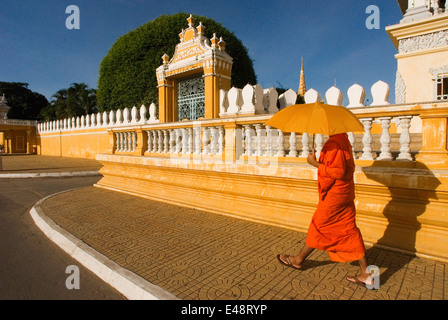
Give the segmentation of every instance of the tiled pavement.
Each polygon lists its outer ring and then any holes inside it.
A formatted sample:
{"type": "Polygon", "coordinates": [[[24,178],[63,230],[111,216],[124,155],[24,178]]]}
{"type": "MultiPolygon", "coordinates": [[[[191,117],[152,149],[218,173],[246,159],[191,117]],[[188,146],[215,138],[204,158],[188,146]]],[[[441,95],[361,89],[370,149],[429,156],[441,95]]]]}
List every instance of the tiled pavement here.
{"type": "MultiPolygon", "coordinates": [[[[344,277],[358,273],[358,263],[334,263],[329,261],[327,253],[315,250],[305,265],[305,270],[299,271],[281,265],[275,257],[279,253],[296,254],[305,240],[306,234],[216,214],[206,213],[94,187],[88,187],[51,196],[40,205],[44,213],[65,230],[125,268],[182,299],[203,300],[237,299],[242,300],[282,300],[301,299],[314,300],[321,299],[344,300],[446,300],[448,295],[448,264],[433,260],[416,257],[377,248],[369,248],[367,252],[369,263],[381,269],[380,290],[372,290],[346,281],[344,277]]],[[[9,172],[58,172],[96,170],[100,169],[100,164],[93,160],[38,156],[3,156],[3,169],[9,172]]]]}
{"type": "Polygon", "coordinates": [[[36,173],[50,173],[73,172],[97,171],[101,168],[101,164],[97,161],[92,159],[82,159],[52,156],[28,155],[1,155],[0,161],[2,161],[2,168],[0,174],[13,174],[36,173]]]}
{"type": "Polygon", "coordinates": [[[277,253],[297,254],[305,240],[306,234],[217,214],[207,213],[141,198],[126,194],[94,187],[89,187],[51,196],[40,205],[45,214],[64,229],[120,265],[173,294],[181,299],[204,300],[236,299],[241,300],[289,300],[293,299],[308,300],[324,299],[341,300],[409,300],[446,299],[448,287],[448,264],[376,248],[368,248],[368,263],[380,267],[381,277],[379,290],[369,290],[365,287],[348,282],[344,277],[358,273],[358,263],[334,263],[329,260],[327,253],[315,250],[305,265],[305,270],[299,271],[281,265],[276,258],[277,253]]]}

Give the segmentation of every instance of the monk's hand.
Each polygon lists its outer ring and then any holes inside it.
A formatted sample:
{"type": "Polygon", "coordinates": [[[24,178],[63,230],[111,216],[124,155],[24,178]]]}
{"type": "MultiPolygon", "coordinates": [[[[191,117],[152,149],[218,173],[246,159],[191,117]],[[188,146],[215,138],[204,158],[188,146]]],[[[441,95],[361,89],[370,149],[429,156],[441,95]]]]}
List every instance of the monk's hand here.
{"type": "Polygon", "coordinates": [[[315,154],[315,152],[314,149],[312,153],[308,155],[307,160],[308,163],[313,166],[317,168],[320,164],[317,160],[315,154]]]}

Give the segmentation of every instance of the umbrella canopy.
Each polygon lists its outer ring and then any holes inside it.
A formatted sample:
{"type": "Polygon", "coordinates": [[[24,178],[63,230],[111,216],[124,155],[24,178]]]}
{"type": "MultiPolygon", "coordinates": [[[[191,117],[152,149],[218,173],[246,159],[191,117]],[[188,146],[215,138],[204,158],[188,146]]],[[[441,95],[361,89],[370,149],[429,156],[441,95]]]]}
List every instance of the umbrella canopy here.
{"type": "Polygon", "coordinates": [[[284,132],[291,132],[315,134],[332,135],[349,132],[364,132],[363,126],[357,117],[348,109],[342,106],[329,105],[318,102],[307,104],[298,104],[290,106],[278,112],[267,121],[265,125],[277,128],[284,132]]]}

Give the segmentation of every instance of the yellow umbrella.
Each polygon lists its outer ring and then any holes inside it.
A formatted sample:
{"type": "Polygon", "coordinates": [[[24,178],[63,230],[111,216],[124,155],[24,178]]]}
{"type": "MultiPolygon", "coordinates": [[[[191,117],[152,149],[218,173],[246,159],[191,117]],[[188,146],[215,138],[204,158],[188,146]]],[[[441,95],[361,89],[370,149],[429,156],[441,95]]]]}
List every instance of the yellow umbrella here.
{"type": "Polygon", "coordinates": [[[291,132],[315,134],[332,135],[349,132],[364,132],[363,126],[357,117],[348,109],[342,106],[334,106],[317,102],[308,104],[298,104],[287,107],[278,112],[264,124],[276,128],[284,132],[291,132]]]}
{"type": "Polygon", "coordinates": [[[332,135],[349,132],[364,132],[363,126],[357,117],[348,109],[342,106],[337,106],[325,104],[318,102],[307,104],[298,104],[287,107],[278,112],[267,121],[265,125],[277,128],[284,132],[292,132],[313,134],[313,149],[314,147],[314,134],[332,135]]]}

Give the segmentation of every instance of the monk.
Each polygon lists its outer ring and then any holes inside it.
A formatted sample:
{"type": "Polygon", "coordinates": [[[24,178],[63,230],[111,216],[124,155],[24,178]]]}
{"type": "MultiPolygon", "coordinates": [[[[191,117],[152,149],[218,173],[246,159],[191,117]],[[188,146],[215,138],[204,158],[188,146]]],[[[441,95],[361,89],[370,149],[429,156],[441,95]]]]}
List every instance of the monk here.
{"type": "Polygon", "coordinates": [[[314,150],[307,158],[308,163],[318,169],[318,183],[319,201],[309,227],[305,245],[297,256],[281,255],[277,256],[280,262],[290,267],[301,269],[303,263],[314,249],[327,251],[331,260],[337,262],[359,261],[361,271],[359,275],[346,277],[348,281],[363,284],[372,284],[373,280],[367,270],[367,261],[365,255],[365,248],[362,236],[355,222],[356,211],[354,202],[355,196],[354,183],[353,179],[355,168],[351,145],[346,133],[331,135],[325,144],[317,161],[314,150]]]}

